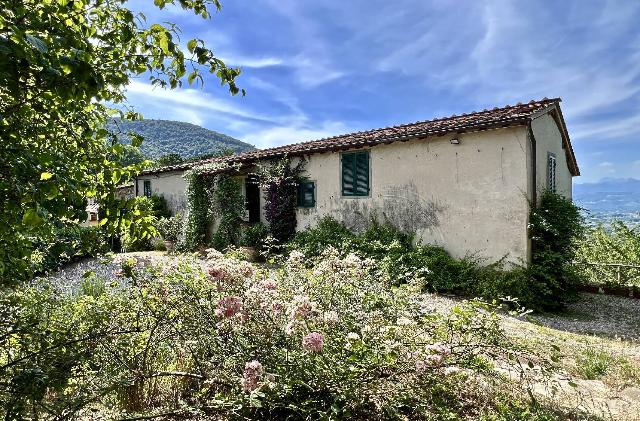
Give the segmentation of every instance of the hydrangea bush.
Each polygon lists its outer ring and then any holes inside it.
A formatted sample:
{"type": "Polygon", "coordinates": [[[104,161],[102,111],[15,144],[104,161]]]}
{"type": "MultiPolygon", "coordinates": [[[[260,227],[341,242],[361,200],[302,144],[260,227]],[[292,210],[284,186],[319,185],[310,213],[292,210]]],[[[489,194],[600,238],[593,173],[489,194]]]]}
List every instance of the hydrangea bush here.
{"type": "Polygon", "coordinates": [[[311,265],[295,250],[280,268],[256,266],[210,250],[207,259],[182,258],[160,267],[129,263],[119,276],[127,277],[128,288],[108,284],[103,288],[89,288],[78,296],[64,297],[35,286],[20,291],[10,300],[22,317],[14,319],[46,324],[47,336],[23,333],[12,336],[9,352],[2,350],[0,383],[8,385],[0,395],[7,413],[31,416],[35,413],[67,417],[90,410],[143,414],[168,413],[181,416],[220,415],[232,419],[421,419],[461,417],[491,413],[498,405],[481,399],[474,407],[474,396],[485,394],[500,378],[495,369],[506,370],[524,378],[545,362],[508,341],[500,327],[498,315],[486,304],[476,301],[463,303],[446,313],[435,312],[419,292],[421,285],[412,282],[395,288],[374,269],[373,262],[351,254],[342,258],[330,247],[311,265]],[[59,338],[66,346],[55,346],[48,338],[59,338]],[[46,384],[45,388],[32,391],[28,385],[46,384]],[[11,393],[23,387],[30,393],[11,393]],[[39,355],[36,363],[28,356],[39,355]]]}

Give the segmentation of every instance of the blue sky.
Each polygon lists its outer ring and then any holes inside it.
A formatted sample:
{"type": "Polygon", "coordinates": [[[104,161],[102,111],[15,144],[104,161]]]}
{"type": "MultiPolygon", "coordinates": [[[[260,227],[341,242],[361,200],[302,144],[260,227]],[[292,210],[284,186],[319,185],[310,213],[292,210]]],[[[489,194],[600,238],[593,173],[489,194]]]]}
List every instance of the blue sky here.
{"type": "Polygon", "coordinates": [[[150,0],[130,0],[129,8],[146,13],[148,23],[168,20],[181,26],[183,43],[197,36],[230,65],[241,67],[243,72],[237,82],[248,91],[246,97],[230,97],[210,75],[203,86],[167,91],[151,88],[146,77],[134,79],[128,90],[129,102],[147,118],[161,118],[191,122],[238,138],[262,148],[373,128],[445,116],[545,97],[561,97],[563,111],[583,175],[576,182],[594,181],[604,177],[640,177],[640,1],[573,1],[369,0],[223,0],[223,9],[208,21],[173,6],[160,12],[150,0]]]}

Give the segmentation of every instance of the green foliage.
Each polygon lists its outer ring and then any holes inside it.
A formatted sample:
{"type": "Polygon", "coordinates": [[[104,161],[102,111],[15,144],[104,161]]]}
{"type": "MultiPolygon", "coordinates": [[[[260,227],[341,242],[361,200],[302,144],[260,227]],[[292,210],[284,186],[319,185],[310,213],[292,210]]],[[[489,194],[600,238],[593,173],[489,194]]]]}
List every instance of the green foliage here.
{"type": "MultiPolygon", "coordinates": [[[[85,198],[94,197],[106,211],[102,225],[113,234],[132,222],[121,222],[125,216],[139,219],[145,217],[128,212],[135,204],[115,198],[115,187],[132,178],[140,166],[121,167],[125,149],[105,123],[116,116],[131,120],[141,117],[133,112],[126,112],[126,88],[132,75],[147,75],[154,86],[177,88],[183,80],[203,82],[202,71],[213,73],[234,94],[241,91],[234,82],[241,70],[229,68],[197,39],[187,41],[187,50],[182,49],[177,36],[179,29],[170,23],[150,23],[143,15],[132,12],[124,1],[80,0],[23,0],[0,2],[0,138],[3,146],[0,150],[0,204],[0,284],[11,284],[28,278],[28,261],[38,237],[50,235],[53,227],[67,221],[83,221],[85,217],[85,198]]],[[[180,0],[180,7],[209,18],[208,5],[220,6],[219,2],[206,0],[180,0]]],[[[142,138],[131,134],[131,145],[138,148],[142,138]]],[[[161,8],[174,1],[159,0],[154,3],[161,8]]]]}
{"type": "Polygon", "coordinates": [[[156,223],[156,227],[159,233],[163,240],[177,242],[180,236],[183,224],[182,217],[179,213],[178,215],[169,218],[163,217],[158,219],[156,223]]]}
{"type": "Polygon", "coordinates": [[[254,247],[260,251],[262,250],[265,240],[269,234],[267,227],[261,223],[255,223],[243,229],[241,238],[240,243],[241,246],[250,247],[254,247]]]}
{"type": "Polygon", "coordinates": [[[127,225],[122,225],[119,233],[122,247],[126,251],[147,251],[152,250],[151,240],[157,234],[156,225],[156,218],[153,210],[155,203],[152,199],[144,196],[137,196],[132,200],[133,206],[126,211],[138,216],[135,223],[127,225]]]}
{"type": "Polygon", "coordinates": [[[576,360],[577,370],[581,377],[588,380],[595,380],[604,376],[610,368],[615,363],[614,358],[610,353],[603,350],[588,348],[576,360]]]}
{"type": "Polygon", "coordinates": [[[560,309],[575,293],[575,288],[578,281],[578,276],[572,263],[576,257],[576,242],[584,236],[583,218],[578,207],[571,200],[550,191],[545,191],[541,196],[540,207],[531,209],[529,226],[532,243],[532,263],[529,268],[531,280],[529,288],[536,301],[536,307],[551,310],[560,309]]]}
{"type": "Polygon", "coordinates": [[[632,267],[619,267],[588,265],[592,263],[600,264],[617,263],[635,266],[640,266],[640,228],[627,226],[623,221],[613,221],[608,229],[601,225],[588,230],[584,238],[577,243],[577,254],[576,258],[581,279],[592,284],[604,284],[618,286],[634,285],[640,287],[640,268],[632,267]]]}
{"type": "Polygon", "coordinates": [[[457,419],[481,412],[489,417],[515,411],[501,408],[506,383],[509,391],[521,391],[523,412],[528,401],[526,389],[531,373],[521,368],[534,361],[545,373],[549,363],[543,355],[533,355],[506,337],[492,306],[476,301],[462,303],[443,313],[425,313],[415,285],[393,288],[369,262],[353,257],[339,258],[334,250],[327,250],[309,270],[301,264],[300,253],[293,253],[280,269],[269,271],[212,252],[206,262],[187,258],[161,266],[144,266],[132,259],[123,263],[122,276],[128,278],[126,289],[115,282],[89,278],[75,295],[65,294],[48,284],[26,285],[0,297],[7,310],[0,321],[13,328],[11,336],[0,336],[0,404],[9,419],[102,418],[101,408],[108,408],[108,418],[147,417],[168,411],[180,417],[268,420],[273,419],[457,419]],[[522,382],[505,383],[492,368],[493,364],[510,369],[522,382]]]}
{"type": "Polygon", "coordinates": [[[132,132],[144,137],[144,141],[140,149],[143,155],[155,161],[158,166],[172,165],[191,158],[202,157],[206,155],[217,154],[229,150],[233,153],[239,153],[254,150],[253,146],[234,138],[190,123],[165,120],[144,119],[137,121],[114,121],[109,127],[117,127],[122,134],[118,136],[121,142],[130,142],[130,138],[125,133],[132,132]]]}
{"type": "Polygon", "coordinates": [[[469,281],[477,267],[473,261],[453,259],[444,249],[436,246],[413,246],[413,236],[402,232],[389,223],[381,224],[373,219],[368,229],[359,234],[354,234],[342,224],[330,217],[325,217],[314,227],[298,233],[288,244],[289,250],[298,250],[311,258],[317,257],[328,247],[334,247],[344,254],[355,253],[360,256],[373,259],[380,270],[392,279],[395,284],[401,284],[415,278],[420,278],[425,282],[428,289],[443,292],[467,292],[469,281]]]}
{"type": "Polygon", "coordinates": [[[187,209],[183,227],[184,237],[178,249],[191,251],[195,250],[206,243],[207,234],[210,223],[211,195],[214,180],[211,176],[200,174],[194,171],[190,171],[185,176],[187,183],[186,195],[187,199],[187,209]]]}
{"type": "Polygon", "coordinates": [[[178,154],[174,153],[163,155],[154,162],[154,167],[163,167],[175,165],[183,163],[184,159],[178,154]]]}
{"type": "Polygon", "coordinates": [[[265,196],[265,218],[269,225],[270,234],[278,241],[284,243],[293,237],[296,231],[297,185],[303,178],[302,176],[306,162],[303,158],[293,167],[289,158],[285,158],[265,164],[260,169],[259,180],[265,196]]]}
{"type": "Polygon", "coordinates": [[[167,202],[163,195],[159,195],[153,194],[150,198],[152,203],[151,212],[156,218],[170,218],[172,215],[167,202]]]}
{"type": "Polygon", "coordinates": [[[69,225],[64,227],[54,229],[50,237],[39,237],[34,244],[35,248],[31,255],[29,263],[29,273],[34,274],[46,273],[60,268],[64,264],[77,260],[83,257],[93,257],[108,251],[108,246],[106,241],[106,237],[100,228],[96,227],[84,227],[76,225],[69,225]]]}
{"type": "Polygon", "coordinates": [[[222,250],[232,245],[238,245],[240,240],[241,231],[242,215],[245,210],[245,201],[242,192],[242,186],[238,180],[227,174],[221,174],[216,176],[216,180],[213,192],[213,201],[212,216],[218,220],[218,227],[213,237],[212,244],[215,248],[222,250]]]}
{"type": "Polygon", "coordinates": [[[351,231],[338,221],[331,217],[327,216],[319,220],[317,224],[313,227],[302,231],[297,232],[287,245],[287,247],[290,251],[297,250],[301,252],[308,257],[317,257],[329,246],[333,247],[341,251],[351,249],[356,236],[351,231]]]}

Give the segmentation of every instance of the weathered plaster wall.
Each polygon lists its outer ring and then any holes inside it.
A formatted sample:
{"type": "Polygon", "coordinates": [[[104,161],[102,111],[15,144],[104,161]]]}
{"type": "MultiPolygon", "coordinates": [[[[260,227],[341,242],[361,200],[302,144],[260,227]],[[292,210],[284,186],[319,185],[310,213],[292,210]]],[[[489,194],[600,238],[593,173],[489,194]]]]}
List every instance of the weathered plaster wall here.
{"type": "Polygon", "coordinates": [[[538,195],[538,199],[542,191],[548,187],[547,164],[548,154],[553,153],[556,157],[556,191],[571,199],[572,195],[572,177],[567,162],[560,129],[553,118],[550,114],[545,114],[532,121],[532,128],[536,141],[536,182],[538,195]]]}
{"type": "Polygon", "coordinates": [[[421,242],[441,245],[455,256],[462,257],[472,253],[493,261],[505,257],[514,263],[528,258],[527,223],[528,214],[527,139],[525,127],[518,127],[458,135],[460,145],[450,144],[451,135],[424,140],[416,140],[376,146],[370,149],[371,195],[365,198],[349,198],[341,196],[340,179],[340,156],[338,152],[310,156],[306,168],[309,179],[316,181],[316,207],[311,209],[298,209],[298,229],[309,227],[326,215],[331,215],[355,230],[364,228],[373,216],[389,220],[402,229],[416,231],[421,242]]]}
{"type": "Polygon", "coordinates": [[[140,196],[144,195],[144,180],[151,180],[151,189],[153,194],[164,196],[173,215],[177,213],[184,213],[186,206],[186,194],[187,182],[183,177],[184,171],[174,171],[172,172],[162,173],[154,175],[147,175],[137,178],[137,195],[140,196]]]}

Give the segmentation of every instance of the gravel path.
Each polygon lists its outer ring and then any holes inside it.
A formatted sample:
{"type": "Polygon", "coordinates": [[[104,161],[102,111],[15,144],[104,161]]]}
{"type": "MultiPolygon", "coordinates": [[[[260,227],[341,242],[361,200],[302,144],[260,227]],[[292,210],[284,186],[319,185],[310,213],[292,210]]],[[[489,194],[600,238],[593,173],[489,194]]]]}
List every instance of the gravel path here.
{"type": "Polygon", "coordinates": [[[109,281],[115,280],[123,285],[127,285],[128,279],[117,275],[121,268],[122,262],[128,259],[133,258],[144,264],[152,264],[176,258],[161,252],[153,252],[136,252],[104,256],[97,258],[89,258],[71,264],[54,273],[50,274],[47,278],[62,291],[69,293],[75,293],[86,279],[86,275],[90,272],[99,278],[109,281]]]}
{"type": "Polygon", "coordinates": [[[532,317],[536,322],[551,328],[575,333],[590,334],[636,341],[640,340],[640,299],[635,299],[617,296],[587,293],[581,293],[578,301],[570,304],[565,312],[559,314],[543,315],[533,315],[532,317]]]}

